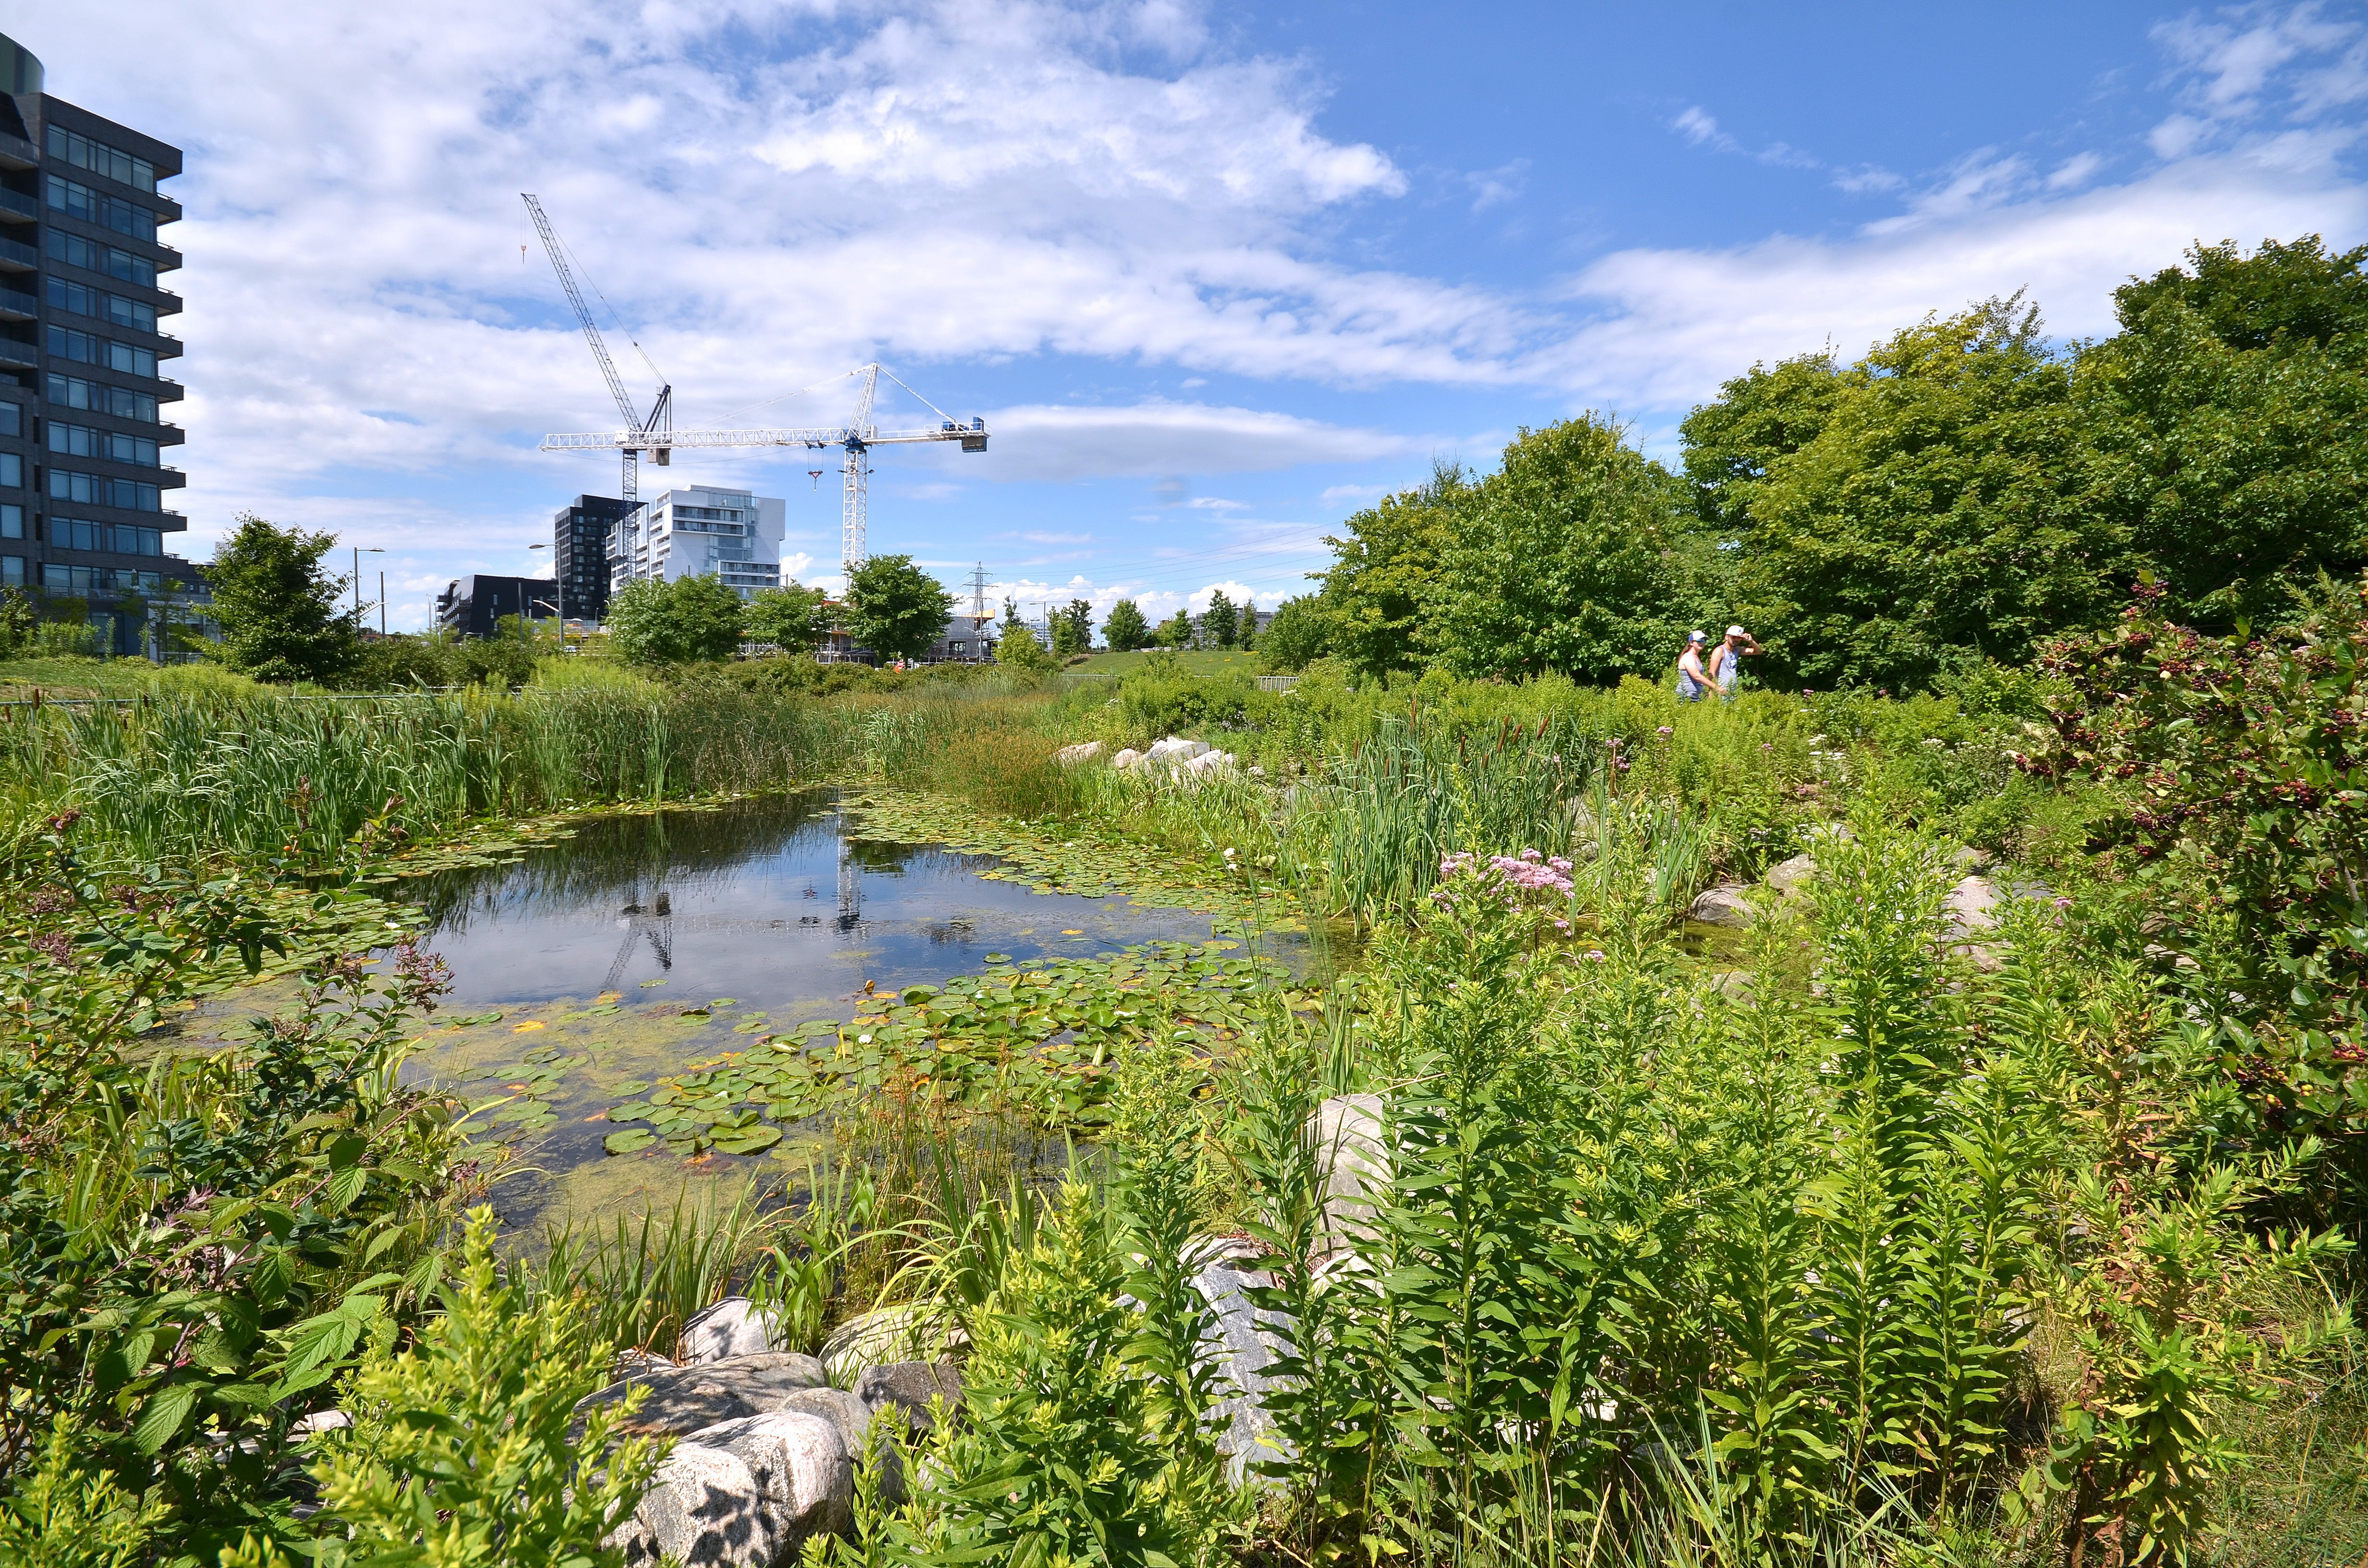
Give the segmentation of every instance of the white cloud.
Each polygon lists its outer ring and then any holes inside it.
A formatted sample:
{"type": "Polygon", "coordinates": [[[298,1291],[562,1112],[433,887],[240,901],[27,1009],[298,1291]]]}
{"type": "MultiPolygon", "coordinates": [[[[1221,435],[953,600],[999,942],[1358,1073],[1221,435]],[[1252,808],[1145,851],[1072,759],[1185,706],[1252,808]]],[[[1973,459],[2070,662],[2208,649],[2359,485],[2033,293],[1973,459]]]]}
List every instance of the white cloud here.
{"type": "Polygon", "coordinates": [[[1632,406],[1671,408],[1700,400],[1748,364],[1813,351],[1829,340],[1848,356],[1927,314],[2029,287],[2056,333],[2082,336],[2111,330],[2111,290],[2131,274],[2161,267],[2196,241],[2322,232],[2336,244],[2368,236],[2368,191],[2355,185],[2285,176],[2247,157],[2231,155],[2176,164],[2135,182],[2050,199],[2027,200],[1905,224],[1890,221],[1835,241],[1781,237],[1724,251],[1633,250],[1610,256],[1581,272],[1568,289],[1573,301],[1599,309],[1600,316],[1532,366],[1531,375],[1569,384],[1577,394],[1632,406]]]}
{"type": "Polygon", "coordinates": [[[1359,502],[1374,499],[1392,493],[1392,487],[1379,484],[1340,484],[1328,487],[1321,493],[1318,498],[1321,505],[1328,507],[1348,502],[1359,502]]]}
{"type": "MultiPolygon", "coordinates": [[[[993,472],[997,479],[1070,480],[1094,476],[1173,474],[1178,470],[1205,472],[1268,471],[1316,462],[1352,462],[1397,455],[1426,444],[1419,439],[1379,430],[1338,426],[1282,413],[1195,403],[1153,402],[1120,407],[1026,405],[1000,410],[986,416],[999,459],[993,472]]],[[[1188,500],[1188,492],[1181,480],[1171,480],[1159,493],[1172,506],[1188,500]]]]}
{"type": "Polygon", "coordinates": [[[2103,164],[2103,159],[2096,153],[2084,152],[2066,160],[2047,176],[2045,184],[2050,191],[2076,190],[2090,183],[2103,164]]]}

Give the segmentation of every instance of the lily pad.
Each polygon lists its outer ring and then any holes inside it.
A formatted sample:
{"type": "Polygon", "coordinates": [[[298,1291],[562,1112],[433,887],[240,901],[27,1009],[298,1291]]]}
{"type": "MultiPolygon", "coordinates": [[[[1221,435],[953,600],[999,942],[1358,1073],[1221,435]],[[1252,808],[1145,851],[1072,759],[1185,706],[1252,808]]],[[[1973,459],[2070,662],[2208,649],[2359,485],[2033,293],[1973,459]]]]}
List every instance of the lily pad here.
{"type": "Polygon", "coordinates": [[[610,1154],[629,1154],[649,1147],[657,1142],[656,1136],[645,1128],[632,1127],[608,1135],[603,1141],[604,1149],[610,1154]]]}

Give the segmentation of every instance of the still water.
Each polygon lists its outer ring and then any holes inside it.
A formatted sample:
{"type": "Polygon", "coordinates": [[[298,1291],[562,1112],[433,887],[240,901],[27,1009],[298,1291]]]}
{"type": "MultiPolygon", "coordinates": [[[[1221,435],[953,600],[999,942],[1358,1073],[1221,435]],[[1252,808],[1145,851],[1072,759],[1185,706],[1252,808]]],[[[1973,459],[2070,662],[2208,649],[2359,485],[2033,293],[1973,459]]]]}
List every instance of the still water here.
{"type": "Polygon", "coordinates": [[[671,1201],[688,1181],[735,1187],[749,1176],[786,1176],[812,1147],[793,1136],[769,1156],[682,1159],[659,1149],[621,1157],[606,1154],[604,1110],[639,1084],[746,1046],[760,1033],[815,1019],[848,1019],[868,983],[882,993],[985,970],[992,954],[1012,959],[1086,957],[1144,941],[1211,940],[1210,917],[1111,898],[1033,892],[1023,883],[982,880],[996,858],[865,838],[840,812],[836,793],[824,790],[696,810],[587,819],[573,838],[536,849],[513,865],[438,874],[411,886],[434,922],[422,945],[446,960],[453,983],[406,1070],[488,1106],[479,1125],[514,1146],[518,1171],[497,1188],[496,1206],[511,1227],[671,1201]]]}
{"type": "Polygon", "coordinates": [[[996,858],[860,837],[841,816],[834,791],[733,802],[720,809],[590,819],[574,838],[539,849],[513,866],[441,874],[424,882],[420,893],[436,923],[425,945],[444,956],[453,974],[448,1012],[666,989],[665,1001],[734,997],[742,1007],[823,1009],[799,1017],[845,1016],[845,1004],[870,981],[882,991],[978,971],[991,951],[1014,958],[1085,955],[1149,939],[1204,941],[1212,936],[1209,917],[1110,898],[1031,893],[1024,884],[981,880],[996,858]]]}

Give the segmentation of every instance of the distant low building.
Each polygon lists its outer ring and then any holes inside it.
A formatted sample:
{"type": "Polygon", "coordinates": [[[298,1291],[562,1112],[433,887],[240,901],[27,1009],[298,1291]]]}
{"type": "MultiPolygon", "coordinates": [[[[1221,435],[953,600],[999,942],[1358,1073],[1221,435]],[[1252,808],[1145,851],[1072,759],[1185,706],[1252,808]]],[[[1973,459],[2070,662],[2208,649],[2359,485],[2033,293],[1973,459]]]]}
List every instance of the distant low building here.
{"type": "Polygon", "coordinates": [[[520,617],[531,620],[550,619],[557,614],[558,583],[554,580],[477,574],[453,580],[436,600],[438,629],[455,635],[485,638],[495,636],[498,621],[505,617],[520,617]]]}
{"type": "MultiPolygon", "coordinates": [[[[918,663],[985,663],[991,659],[993,641],[984,622],[975,621],[968,612],[951,617],[918,663]]],[[[890,662],[877,658],[871,651],[856,644],[849,633],[835,631],[825,635],[815,654],[822,662],[880,665],[890,662]]],[[[835,610],[839,608],[834,600],[829,607],[835,610]]]]}

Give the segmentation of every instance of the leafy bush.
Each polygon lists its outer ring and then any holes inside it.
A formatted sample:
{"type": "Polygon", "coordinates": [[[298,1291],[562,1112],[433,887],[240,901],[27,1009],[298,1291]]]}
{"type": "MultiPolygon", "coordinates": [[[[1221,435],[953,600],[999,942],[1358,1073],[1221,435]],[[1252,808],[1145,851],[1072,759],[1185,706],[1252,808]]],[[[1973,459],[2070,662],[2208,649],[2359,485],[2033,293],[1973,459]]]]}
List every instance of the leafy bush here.
{"type": "Polygon", "coordinates": [[[461,1268],[413,1346],[398,1354],[381,1341],[366,1353],[343,1391],[354,1424],[318,1441],[321,1455],[312,1467],[326,1513],[308,1522],[323,1568],[389,1568],[423,1560],[515,1568],[615,1561],[605,1540],[633,1512],[667,1445],[630,1436],[631,1405],[601,1406],[575,1432],[575,1403],[607,1382],[612,1346],[597,1339],[583,1305],[549,1295],[529,1304],[521,1290],[497,1278],[492,1210],[480,1207],[469,1215],[461,1268]]]}

